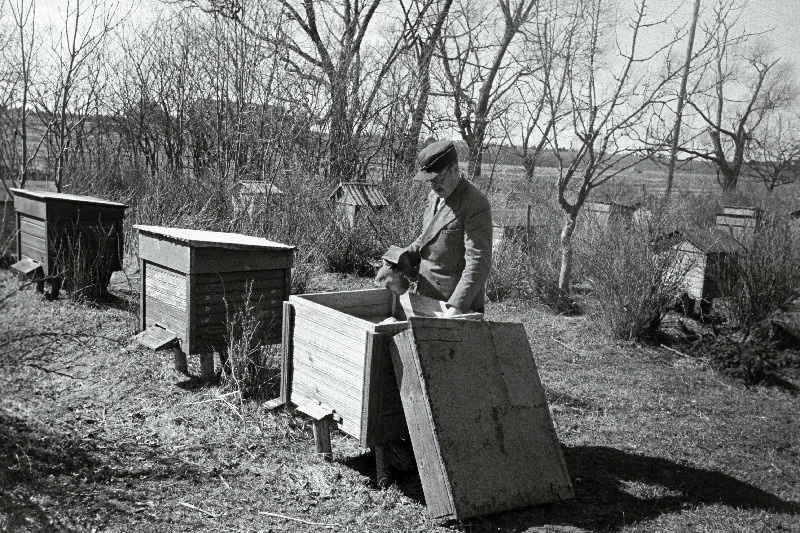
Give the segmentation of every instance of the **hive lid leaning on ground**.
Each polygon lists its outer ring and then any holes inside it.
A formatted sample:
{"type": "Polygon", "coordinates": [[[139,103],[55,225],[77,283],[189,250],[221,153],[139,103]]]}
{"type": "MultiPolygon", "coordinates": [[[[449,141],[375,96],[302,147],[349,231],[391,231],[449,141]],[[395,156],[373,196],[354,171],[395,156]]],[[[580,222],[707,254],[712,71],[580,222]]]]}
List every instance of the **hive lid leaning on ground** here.
{"type": "Polygon", "coordinates": [[[126,204],[121,203],[91,196],[77,195],[46,191],[13,188],[9,190],[15,195],[20,195],[45,200],[52,200],[81,203],[86,204],[88,203],[106,205],[106,206],[127,208],[126,204]]]}
{"type": "Polygon", "coordinates": [[[232,233],[188,229],[145,225],[134,225],[133,227],[141,232],[149,233],[180,241],[195,247],[217,247],[236,249],[256,249],[293,250],[294,246],[284,244],[268,240],[263,238],[232,233]]]}
{"type": "Polygon", "coordinates": [[[523,324],[448,320],[433,318],[411,317],[409,328],[395,336],[391,354],[406,419],[429,512],[433,519],[444,518],[462,520],[476,516],[572,498],[573,490],[526,333],[523,324]]]}

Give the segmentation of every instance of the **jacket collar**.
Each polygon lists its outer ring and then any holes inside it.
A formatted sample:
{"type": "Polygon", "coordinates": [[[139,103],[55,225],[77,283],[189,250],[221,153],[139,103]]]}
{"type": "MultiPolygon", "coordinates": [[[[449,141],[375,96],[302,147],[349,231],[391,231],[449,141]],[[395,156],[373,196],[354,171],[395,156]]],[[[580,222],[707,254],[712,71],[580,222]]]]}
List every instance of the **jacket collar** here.
{"type": "Polygon", "coordinates": [[[433,211],[436,203],[436,194],[432,192],[428,202],[427,210],[423,220],[430,221],[423,230],[420,240],[422,247],[426,245],[448,224],[456,219],[456,211],[460,209],[464,194],[468,187],[468,181],[462,176],[461,180],[454,190],[441,204],[438,210],[434,215],[433,211]]]}

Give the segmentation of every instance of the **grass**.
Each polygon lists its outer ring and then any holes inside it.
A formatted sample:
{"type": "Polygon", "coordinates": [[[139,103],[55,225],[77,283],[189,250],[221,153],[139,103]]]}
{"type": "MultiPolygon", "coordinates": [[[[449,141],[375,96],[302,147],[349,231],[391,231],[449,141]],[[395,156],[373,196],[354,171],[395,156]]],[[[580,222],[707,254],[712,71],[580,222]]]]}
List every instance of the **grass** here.
{"type": "MultiPolygon", "coordinates": [[[[145,351],[129,341],[135,330],[136,278],[113,277],[110,301],[94,305],[63,300],[50,303],[0,270],[0,295],[10,294],[0,314],[0,531],[250,531],[653,531],[800,531],[800,419],[800,398],[783,387],[745,387],[714,372],[706,362],[653,347],[609,341],[593,333],[585,318],[557,316],[528,303],[511,301],[487,306],[489,319],[522,322],[528,332],[576,492],[575,500],[476,519],[461,525],[434,524],[427,517],[418,477],[409,473],[384,492],[374,487],[374,462],[351,437],[333,433],[334,463],[326,463],[314,457],[310,424],[288,411],[267,412],[259,402],[243,401],[220,387],[198,387],[173,369],[170,353],[145,351]]],[[[316,275],[308,290],[348,290],[370,286],[370,281],[348,276],[316,275]]],[[[197,357],[189,357],[190,373],[199,374],[197,357]]]]}

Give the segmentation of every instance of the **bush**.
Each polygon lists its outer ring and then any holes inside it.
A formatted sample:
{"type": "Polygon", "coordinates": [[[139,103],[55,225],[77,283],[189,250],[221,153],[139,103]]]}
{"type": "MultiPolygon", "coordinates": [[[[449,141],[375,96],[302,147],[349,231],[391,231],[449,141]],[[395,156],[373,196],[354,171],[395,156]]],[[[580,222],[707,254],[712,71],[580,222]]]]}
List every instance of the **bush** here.
{"type": "Polygon", "coordinates": [[[258,309],[259,303],[252,300],[252,283],[251,283],[242,302],[229,302],[225,299],[226,317],[225,353],[227,357],[223,365],[222,381],[225,386],[234,391],[239,391],[241,399],[252,398],[268,399],[277,396],[279,382],[279,359],[277,346],[267,344],[266,337],[278,324],[266,324],[260,319],[258,309]]]}
{"type": "Polygon", "coordinates": [[[501,301],[510,297],[524,297],[530,294],[530,283],[528,263],[528,255],[524,243],[519,239],[506,239],[493,249],[491,272],[487,281],[486,292],[488,299],[492,301],[501,301]]]}
{"type": "Polygon", "coordinates": [[[599,228],[587,236],[579,251],[584,255],[583,265],[590,280],[596,300],[589,313],[592,320],[612,336],[626,340],[639,339],[653,332],[659,325],[663,317],[672,306],[680,289],[683,272],[676,272],[677,254],[670,249],[656,254],[651,244],[652,227],[634,227],[627,229],[620,227],[599,228]]]}
{"type": "Polygon", "coordinates": [[[364,216],[359,216],[352,228],[346,224],[333,223],[329,229],[323,247],[323,255],[328,271],[338,273],[352,273],[365,277],[374,275],[375,270],[374,265],[380,258],[384,252],[383,246],[377,239],[375,231],[364,216]]]}
{"type": "Polygon", "coordinates": [[[751,237],[743,240],[741,251],[720,264],[711,274],[718,285],[721,294],[725,295],[730,316],[747,334],[754,325],[800,296],[800,238],[785,224],[776,223],[767,225],[751,237]]]}

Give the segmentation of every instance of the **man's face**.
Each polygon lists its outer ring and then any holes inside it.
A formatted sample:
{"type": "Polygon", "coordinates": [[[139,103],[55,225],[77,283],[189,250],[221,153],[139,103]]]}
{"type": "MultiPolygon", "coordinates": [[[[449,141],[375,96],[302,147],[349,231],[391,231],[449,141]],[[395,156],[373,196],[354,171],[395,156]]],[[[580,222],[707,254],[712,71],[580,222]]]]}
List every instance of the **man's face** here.
{"type": "Polygon", "coordinates": [[[445,169],[435,178],[429,181],[432,190],[442,199],[446,198],[454,191],[460,180],[460,176],[459,169],[457,164],[452,164],[445,169]]]}

